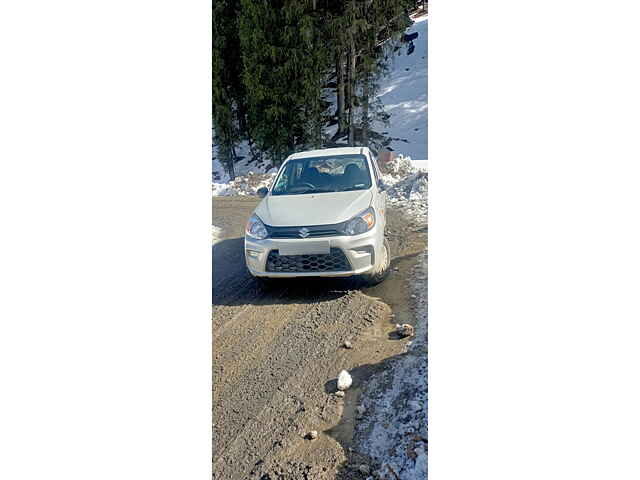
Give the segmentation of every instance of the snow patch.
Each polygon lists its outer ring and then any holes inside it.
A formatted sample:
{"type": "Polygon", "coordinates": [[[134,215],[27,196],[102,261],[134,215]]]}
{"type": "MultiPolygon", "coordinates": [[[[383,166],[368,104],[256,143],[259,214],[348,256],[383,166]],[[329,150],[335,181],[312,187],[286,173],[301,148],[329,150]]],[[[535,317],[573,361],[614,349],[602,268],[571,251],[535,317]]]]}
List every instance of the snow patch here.
{"type": "Polygon", "coordinates": [[[420,221],[426,222],[427,212],[428,174],[425,164],[420,162],[427,162],[425,161],[415,162],[409,157],[400,155],[384,165],[380,165],[382,173],[382,179],[387,187],[387,201],[393,206],[420,221]]]}
{"type": "Polygon", "coordinates": [[[427,112],[428,108],[427,93],[427,40],[428,30],[427,15],[413,19],[415,23],[407,29],[406,34],[419,33],[414,43],[415,50],[408,56],[406,46],[401,47],[394,55],[391,62],[389,75],[383,78],[380,87],[380,93],[379,98],[385,107],[385,111],[391,115],[389,127],[377,122],[374,126],[374,130],[382,132],[392,139],[389,146],[396,152],[418,159],[427,159],[427,112]]]}
{"type": "MultiPolygon", "coordinates": [[[[254,159],[252,151],[248,141],[242,141],[235,149],[236,156],[240,159],[234,163],[234,171],[236,178],[246,177],[250,174],[263,174],[275,170],[270,161],[254,159]]],[[[230,176],[225,170],[220,160],[217,148],[214,144],[213,149],[212,169],[213,175],[213,183],[223,184],[230,182],[230,176]]]]}
{"type": "Polygon", "coordinates": [[[278,170],[273,168],[266,173],[256,173],[250,170],[246,176],[238,176],[232,181],[218,183],[214,182],[212,185],[212,196],[255,195],[258,189],[264,187],[269,188],[278,170]]]}
{"type": "Polygon", "coordinates": [[[224,183],[228,182],[230,180],[229,176],[224,169],[219,159],[214,157],[212,161],[212,170],[213,182],[224,183]]]}

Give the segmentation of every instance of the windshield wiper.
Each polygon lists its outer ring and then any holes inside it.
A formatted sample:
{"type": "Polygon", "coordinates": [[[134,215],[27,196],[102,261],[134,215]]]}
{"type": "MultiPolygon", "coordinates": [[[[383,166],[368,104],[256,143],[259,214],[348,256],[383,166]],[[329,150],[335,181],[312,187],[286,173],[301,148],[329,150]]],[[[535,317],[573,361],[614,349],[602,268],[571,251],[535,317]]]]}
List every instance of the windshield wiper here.
{"type": "Polygon", "coordinates": [[[334,192],[336,191],[335,188],[327,187],[321,187],[323,188],[319,188],[313,189],[305,193],[317,193],[334,192]]]}
{"type": "Polygon", "coordinates": [[[299,190],[300,187],[295,187],[285,192],[288,194],[299,194],[320,193],[333,192],[337,191],[333,188],[326,187],[324,188],[308,188],[305,190],[299,190]]]}

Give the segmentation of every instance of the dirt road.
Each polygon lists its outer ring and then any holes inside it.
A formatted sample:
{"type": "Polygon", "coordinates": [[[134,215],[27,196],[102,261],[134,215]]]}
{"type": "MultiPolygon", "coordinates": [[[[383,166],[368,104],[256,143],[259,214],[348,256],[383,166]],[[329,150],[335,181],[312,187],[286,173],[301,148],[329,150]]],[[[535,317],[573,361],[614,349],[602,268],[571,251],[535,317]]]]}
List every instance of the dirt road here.
{"type": "Polygon", "coordinates": [[[325,279],[285,280],[268,294],[260,290],[245,268],[243,252],[243,231],[245,222],[258,201],[256,197],[213,197],[213,224],[222,228],[222,239],[213,246],[213,478],[217,480],[238,479],[366,479],[366,475],[353,467],[367,462],[366,458],[351,449],[356,418],[355,410],[362,387],[373,374],[385,368],[385,361],[400,353],[406,340],[398,339],[392,332],[395,323],[412,323],[412,302],[408,289],[408,272],[425,246],[426,227],[413,223],[398,212],[389,211],[388,235],[393,255],[392,273],[382,285],[366,289],[355,279],[325,279]],[[350,371],[354,382],[343,398],[336,397],[336,377],[342,369],[350,371]],[[318,439],[311,440],[304,437],[312,430],[318,431],[318,439]],[[354,347],[348,350],[342,345],[348,339],[354,347]]]}

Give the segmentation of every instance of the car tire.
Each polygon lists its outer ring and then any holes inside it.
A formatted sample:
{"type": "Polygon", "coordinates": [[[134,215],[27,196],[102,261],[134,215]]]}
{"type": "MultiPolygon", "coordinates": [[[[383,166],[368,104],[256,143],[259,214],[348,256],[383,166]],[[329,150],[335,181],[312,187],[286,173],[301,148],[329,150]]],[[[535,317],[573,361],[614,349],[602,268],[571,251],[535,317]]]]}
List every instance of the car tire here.
{"type": "Polygon", "coordinates": [[[385,255],[386,257],[381,268],[376,272],[371,273],[362,275],[361,277],[365,283],[369,286],[373,286],[379,284],[386,279],[388,275],[390,267],[391,257],[391,252],[389,242],[385,237],[384,242],[385,255]]]}

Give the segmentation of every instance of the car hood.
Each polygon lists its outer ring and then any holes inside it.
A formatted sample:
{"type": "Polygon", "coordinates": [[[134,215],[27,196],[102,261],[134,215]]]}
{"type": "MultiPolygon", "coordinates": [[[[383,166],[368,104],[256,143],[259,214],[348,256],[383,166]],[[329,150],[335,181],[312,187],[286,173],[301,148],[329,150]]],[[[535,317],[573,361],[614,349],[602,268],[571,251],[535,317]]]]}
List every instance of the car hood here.
{"type": "Polygon", "coordinates": [[[272,226],[308,226],[334,224],[348,220],[371,205],[372,195],[370,190],[359,191],[337,192],[314,194],[274,196],[268,194],[254,211],[265,224],[272,226]]]}

